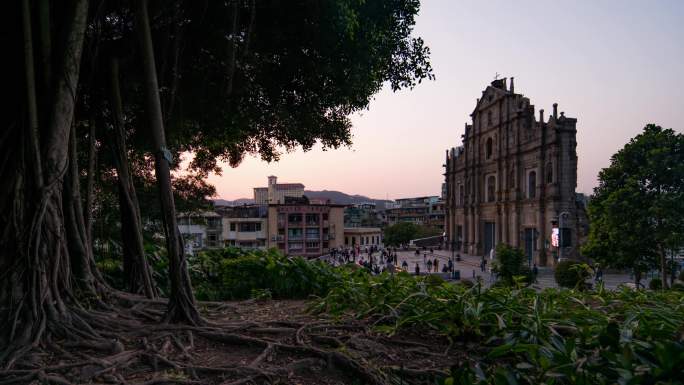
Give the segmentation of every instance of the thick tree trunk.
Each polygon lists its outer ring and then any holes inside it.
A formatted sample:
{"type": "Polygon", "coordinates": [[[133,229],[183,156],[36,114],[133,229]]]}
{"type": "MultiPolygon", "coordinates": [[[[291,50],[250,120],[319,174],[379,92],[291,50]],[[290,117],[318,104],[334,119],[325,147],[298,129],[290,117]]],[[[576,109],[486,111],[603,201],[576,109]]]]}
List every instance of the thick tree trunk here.
{"type": "Polygon", "coordinates": [[[134,293],[140,293],[149,298],[155,298],[157,294],[150,268],[145,256],[142,233],[142,223],[137,195],[130,175],[126,150],[126,143],[122,103],[119,83],[118,60],[113,58],[111,64],[111,82],[110,86],[112,111],[114,123],[114,156],[119,184],[119,203],[121,215],[121,231],[123,247],[124,273],[128,289],[134,293]]]}
{"type": "Polygon", "coordinates": [[[94,190],[97,159],[96,136],[96,126],[95,119],[90,119],[89,124],[89,133],[88,162],[86,186],[86,196],[83,210],[85,217],[86,235],[88,246],[91,250],[92,254],[94,240],[92,236],[93,220],[93,208],[94,190]]]}
{"type": "Polygon", "coordinates": [[[195,304],[185,258],[182,241],[177,224],[173,193],[171,183],[170,164],[171,160],[169,152],[166,147],[166,143],[155,62],[146,0],[137,0],[136,4],[135,17],[135,26],[139,37],[145,82],[146,106],[155,159],[155,173],[159,189],[169,262],[169,276],[171,284],[170,296],[167,311],[164,317],[165,322],[183,322],[193,324],[203,323],[195,304]]]}
{"type": "MultiPolygon", "coordinates": [[[[2,220],[0,224],[0,271],[8,273],[9,279],[3,279],[0,294],[0,345],[4,348],[0,355],[0,361],[6,367],[12,367],[18,358],[44,340],[45,332],[65,336],[81,320],[68,310],[64,299],[74,297],[71,283],[73,279],[65,231],[62,195],[64,186],[63,180],[69,165],[68,151],[84,34],[88,9],[88,0],[76,0],[71,19],[64,21],[66,39],[60,60],[60,70],[54,78],[54,85],[46,129],[39,131],[47,135],[39,139],[36,124],[37,110],[29,111],[28,130],[23,131],[21,126],[9,128],[13,141],[3,141],[2,151],[14,153],[15,168],[2,175],[2,180],[14,188],[8,196],[3,196],[2,220]],[[38,147],[39,142],[43,142],[42,152],[38,147]]],[[[26,93],[29,104],[35,104],[35,85],[32,38],[28,0],[24,0],[23,7],[26,83],[26,93]]]]}
{"type": "Polygon", "coordinates": [[[77,150],[76,131],[74,126],[72,126],[70,137],[71,137],[69,149],[69,167],[65,177],[63,200],[63,206],[64,220],[68,249],[74,277],[80,288],[82,290],[93,296],[97,296],[95,277],[91,269],[94,263],[90,263],[93,261],[92,249],[88,246],[88,242],[81,202],[79,176],[77,157],[77,150]]]}

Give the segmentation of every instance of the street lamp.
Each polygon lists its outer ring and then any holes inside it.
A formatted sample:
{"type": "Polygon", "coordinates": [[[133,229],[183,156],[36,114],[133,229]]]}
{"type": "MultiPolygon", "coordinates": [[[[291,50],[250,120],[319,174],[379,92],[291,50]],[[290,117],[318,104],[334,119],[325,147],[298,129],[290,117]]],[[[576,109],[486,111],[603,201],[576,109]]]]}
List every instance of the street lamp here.
{"type": "Polygon", "coordinates": [[[568,212],[564,211],[559,214],[559,257],[558,261],[560,262],[562,260],[563,254],[564,241],[563,236],[564,231],[562,230],[564,229],[563,224],[563,220],[564,216],[568,216],[571,214],[568,212]]]}

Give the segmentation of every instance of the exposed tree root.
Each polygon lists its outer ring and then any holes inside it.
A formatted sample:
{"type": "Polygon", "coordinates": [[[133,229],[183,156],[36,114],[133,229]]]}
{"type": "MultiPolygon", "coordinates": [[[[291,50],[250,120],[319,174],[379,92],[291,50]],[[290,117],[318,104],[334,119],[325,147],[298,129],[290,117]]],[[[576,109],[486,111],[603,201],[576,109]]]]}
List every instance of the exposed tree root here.
{"type": "Polygon", "coordinates": [[[79,320],[62,327],[59,340],[52,337],[46,343],[27,349],[22,359],[16,360],[11,369],[0,370],[0,385],[37,383],[56,384],[92,383],[135,384],[258,384],[275,383],[336,384],[353,382],[376,385],[387,384],[399,377],[406,384],[427,384],[446,376],[445,370],[454,362],[452,357],[443,356],[444,346],[434,346],[419,339],[405,340],[386,337],[375,333],[363,322],[355,320],[338,321],[309,319],[284,319],[248,320],[217,316],[227,309],[239,312],[241,308],[262,306],[251,302],[225,304],[219,303],[201,303],[208,321],[206,325],[154,324],[166,305],[161,301],[125,295],[119,304],[106,309],[75,309],[72,314],[79,320]]]}

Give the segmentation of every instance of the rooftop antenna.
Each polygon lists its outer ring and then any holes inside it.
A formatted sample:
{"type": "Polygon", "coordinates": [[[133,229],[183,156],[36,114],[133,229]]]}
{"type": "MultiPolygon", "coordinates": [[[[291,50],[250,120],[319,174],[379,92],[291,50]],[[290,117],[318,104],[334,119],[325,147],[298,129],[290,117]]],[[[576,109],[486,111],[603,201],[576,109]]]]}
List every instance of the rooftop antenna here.
{"type": "Polygon", "coordinates": [[[497,72],[495,72],[495,75],[494,80],[498,80],[498,77],[501,75],[497,72]]]}

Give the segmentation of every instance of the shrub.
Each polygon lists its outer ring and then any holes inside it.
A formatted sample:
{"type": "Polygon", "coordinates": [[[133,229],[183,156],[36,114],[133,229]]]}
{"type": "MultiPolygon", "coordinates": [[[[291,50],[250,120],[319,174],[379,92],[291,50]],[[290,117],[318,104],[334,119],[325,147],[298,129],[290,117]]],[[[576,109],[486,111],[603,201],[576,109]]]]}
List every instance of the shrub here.
{"type": "Polygon", "coordinates": [[[223,300],[257,298],[306,298],[312,295],[325,295],[333,283],[339,280],[341,275],[351,274],[351,270],[347,268],[336,269],[322,261],[308,261],[300,257],[286,257],[276,250],[242,250],[234,248],[228,248],[199,253],[189,259],[189,267],[196,297],[201,300],[223,300]]]}
{"type": "Polygon", "coordinates": [[[560,287],[573,288],[583,290],[587,288],[586,279],[591,276],[590,267],[586,264],[581,262],[569,260],[565,260],[558,263],[555,268],[554,276],[557,283],[560,287]]]}
{"type": "Polygon", "coordinates": [[[464,288],[469,289],[475,286],[475,284],[472,280],[466,279],[462,279],[461,281],[460,279],[459,285],[463,286],[464,288]]]}
{"type": "Polygon", "coordinates": [[[499,244],[496,248],[496,259],[494,262],[493,270],[497,275],[499,285],[510,286],[515,285],[516,281],[515,277],[520,276],[524,277],[524,281],[527,285],[532,282],[531,271],[527,265],[526,267],[526,259],[522,250],[505,244],[499,244]]]}
{"type": "Polygon", "coordinates": [[[684,292],[684,283],[680,282],[676,282],[672,284],[671,289],[674,290],[684,292]]]}
{"type": "Polygon", "coordinates": [[[433,287],[441,285],[446,282],[441,276],[432,274],[428,274],[425,278],[425,281],[426,285],[433,287]]]}
{"type": "Polygon", "coordinates": [[[653,278],[649,283],[649,289],[654,290],[661,290],[662,288],[662,282],[660,278],[653,278]]]}

